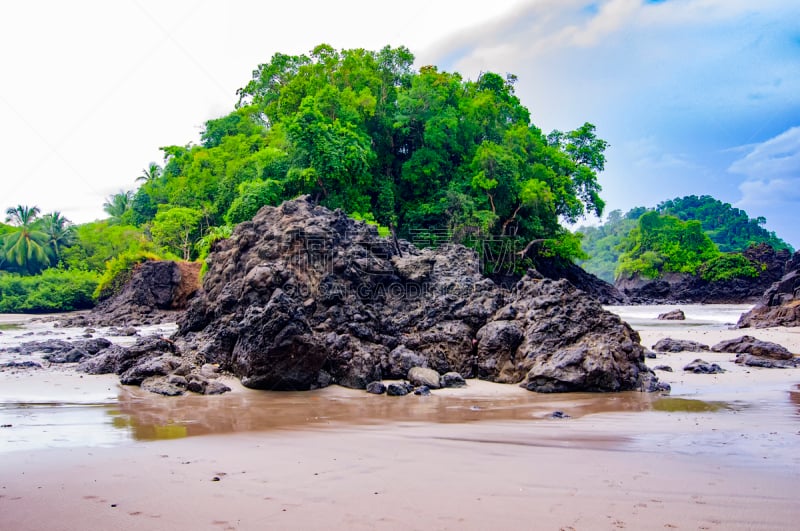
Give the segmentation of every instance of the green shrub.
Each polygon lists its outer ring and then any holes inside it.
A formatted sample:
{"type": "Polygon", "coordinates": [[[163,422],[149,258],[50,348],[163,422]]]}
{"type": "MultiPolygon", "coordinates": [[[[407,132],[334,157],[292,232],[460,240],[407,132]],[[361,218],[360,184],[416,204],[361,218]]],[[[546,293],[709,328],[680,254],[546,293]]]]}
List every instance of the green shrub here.
{"type": "Polygon", "coordinates": [[[53,269],[47,269],[39,275],[31,276],[5,275],[0,276],[0,312],[7,313],[18,313],[27,312],[32,313],[66,311],[71,311],[91,308],[94,304],[93,294],[98,284],[100,275],[96,272],[53,269]]]}
{"type": "Polygon", "coordinates": [[[702,279],[709,282],[727,280],[734,278],[755,278],[759,276],[761,269],[741,254],[737,253],[727,253],[719,255],[702,266],[699,271],[702,279]]]}
{"type": "Polygon", "coordinates": [[[94,292],[94,298],[100,300],[106,299],[114,295],[119,292],[127,281],[131,278],[135,265],[150,260],[157,260],[162,259],[157,255],[149,252],[139,251],[125,252],[106,262],[106,269],[99,281],[94,292]]]}

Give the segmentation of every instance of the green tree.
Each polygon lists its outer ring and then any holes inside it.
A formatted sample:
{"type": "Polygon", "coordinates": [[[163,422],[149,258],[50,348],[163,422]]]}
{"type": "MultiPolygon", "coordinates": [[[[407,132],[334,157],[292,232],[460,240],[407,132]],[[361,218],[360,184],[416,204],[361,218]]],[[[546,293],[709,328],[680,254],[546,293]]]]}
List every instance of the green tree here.
{"type": "Polygon", "coordinates": [[[62,258],[62,251],[75,243],[74,229],[72,223],[62,215],[59,211],[44,215],[41,221],[42,232],[47,236],[47,241],[54,261],[53,265],[58,264],[62,258]]]}
{"type": "Polygon", "coordinates": [[[160,177],[162,173],[162,168],[158,164],[154,162],[150,162],[146,168],[142,170],[141,175],[136,178],[136,181],[140,181],[149,182],[154,181],[160,177]]]}
{"type": "Polygon", "coordinates": [[[2,250],[7,264],[23,273],[30,274],[39,273],[50,265],[48,237],[36,224],[40,210],[37,206],[31,207],[19,205],[6,210],[6,222],[11,223],[14,227],[13,231],[3,236],[2,250]]]}
{"type": "Polygon", "coordinates": [[[134,196],[133,191],[121,191],[108,197],[104,203],[103,206],[104,211],[116,221],[121,221],[124,215],[131,209],[134,196]]]}
{"type": "Polygon", "coordinates": [[[199,231],[199,225],[203,215],[199,209],[183,207],[173,207],[161,211],[156,215],[151,227],[151,231],[154,243],[171,252],[175,252],[188,261],[191,257],[191,252],[199,231]]]}

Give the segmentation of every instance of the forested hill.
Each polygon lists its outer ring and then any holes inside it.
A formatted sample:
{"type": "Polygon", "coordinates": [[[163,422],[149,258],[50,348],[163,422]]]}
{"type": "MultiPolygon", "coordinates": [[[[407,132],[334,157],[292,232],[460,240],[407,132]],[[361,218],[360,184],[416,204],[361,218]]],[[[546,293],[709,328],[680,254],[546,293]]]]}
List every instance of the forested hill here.
{"type": "MultiPolygon", "coordinates": [[[[624,252],[634,250],[637,244],[635,238],[642,235],[634,230],[640,227],[640,218],[651,211],[663,218],[673,217],[685,222],[696,221],[704,234],[717,247],[712,251],[726,253],[740,253],[753,244],[765,243],[778,250],[785,249],[792,250],[791,246],[770,231],[764,228],[765,218],[750,218],[746,212],[706,195],[697,197],[692,195],[662,202],[654,208],[636,207],[623,215],[619,210],[610,212],[605,223],[597,227],[581,227],[577,230],[585,235],[582,244],[584,251],[591,257],[580,264],[586,270],[610,282],[614,281],[616,271],[621,267],[620,258],[624,252]]],[[[658,223],[662,227],[679,227],[681,231],[686,226],[666,221],[658,223]]]]}
{"type": "Polygon", "coordinates": [[[473,80],[429,66],[413,70],[414,56],[405,48],[337,50],[322,44],[307,55],[275,54],[269,62],[259,65],[238,93],[239,102],[229,114],[206,122],[199,145],[176,139],[177,145],[163,147],[164,163],[150,163],[136,180],[139,187],[110,196],[104,206],[110,219],[75,227],[56,212],[39,217],[39,209],[18,204],[7,212],[30,213],[23,218],[16,215],[1,242],[0,293],[8,304],[0,311],[54,309],[67,306],[59,300],[31,303],[19,278],[29,279],[45,272],[52,278],[78,271],[113,273],[147,255],[203,259],[214,240],[229,235],[234,225],[251,218],[260,207],[307,194],[324,206],[344,209],[349,215],[381,226],[380,231],[414,239],[421,233],[438,240],[442,237],[472,245],[501,238],[507,257],[509,243],[526,258],[509,264],[516,270],[525,269],[527,260],[542,256],[570,260],[582,256],[579,237],[562,227],[559,220],[574,222],[586,213],[601,214],[604,207],[596,174],[604,169],[606,142],[596,136],[594,124],[585,123],[573,131],[544,133],[531,121],[530,112],[515,95],[516,76],[486,72],[473,80]],[[55,227],[59,233],[48,235],[47,229],[55,227]]]}

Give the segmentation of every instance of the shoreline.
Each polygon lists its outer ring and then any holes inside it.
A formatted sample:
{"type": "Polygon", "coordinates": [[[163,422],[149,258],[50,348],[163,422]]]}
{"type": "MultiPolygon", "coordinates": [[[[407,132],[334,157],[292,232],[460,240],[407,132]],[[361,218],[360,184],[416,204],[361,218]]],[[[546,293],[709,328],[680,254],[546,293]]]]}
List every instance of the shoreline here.
{"type": "MultiPolygon", "coordinates": [[[[789,529],[800,519],[800,509],[792,496],[800,474],[800,369],[757,369],[734,365],[731,353],[658,353],[647,365],[670,365],[674,372],[657,371],[658,377],[674,386],[670,396],[632,392],[600,394],[580,393],[541,395],[513,385],[467,380],[467,388],[435,390],[430,397],[389,397],[334,386],[311,392],[262,392],[244,388],[238,381],[225,381],[234,390],[221,396],[162,397],[118,384],[115,376],[82,376],[66,368],[0,372],[0,402],[28,400],[25,408],[0,407],[0,417],[19,414],[11,428],[0,428],[0,513],[6,526],[17,530],[90,528],[257,529],[306,529],[312,527],[359,529],[484,529],[503,525],[550,529],[789,529]],[[681,367],[698,356],[728,370],[715,376],[684,373],[681,367]],[[563,411],[570,418],[552,418],[553,411],[563,411]],[[38,436],[56,447],[37,446],[38,436]]],[[[646,348],[665,336],[711,344],[746,334],[778,343],[800,353],[800,328],[755,330],[657,323],[637,329],[646,348]]]]}

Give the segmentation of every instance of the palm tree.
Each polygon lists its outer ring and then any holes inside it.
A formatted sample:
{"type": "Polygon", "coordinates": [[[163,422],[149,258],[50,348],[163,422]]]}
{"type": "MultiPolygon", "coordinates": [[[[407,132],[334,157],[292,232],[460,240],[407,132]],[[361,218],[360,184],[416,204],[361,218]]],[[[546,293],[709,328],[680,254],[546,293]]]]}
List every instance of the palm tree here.
{"type": "Polygon", "coordinates": [[[61,252],[62,248],[71,246],[75,241],[74,229],[71,222],[58,211],[56,211],[51,214],[47,214],[42,218],[43,224],[43,231],[47,237],[49,246],[53,253],[56,264],[61,258],[61,252]]]}
{"type": "Polygon", "coordinates": [[[134,195],[133,191],[120,191],[119,193],[109,196],[104,203],[103,206],[104,211],[110,215],[114,219],[119,220],[125,212],[126,212],[131,208],[134,195]]]}
{"type": "Polygon", "coordinates": [[[30,274],[34,274],[39,272],[50,264],[48,253],[49,248],[47,240],[47,235],[36,227],[35,223],[40,210],[37,206],[31,207],[20,205],[6,210],[6,221],[15,226],[15,230],[5,235],[2,240],[2,251],[6,261],[14,265],[19,269],[30,274]]]}
{"type": "Polygon", "coordinates": [[[154,162],[150,162],[147,168],[143,169],[141,175],[137,177],[136,181],[150,182],[158,178],[162,173],[162,169],[159,165],[154,162]]]}

